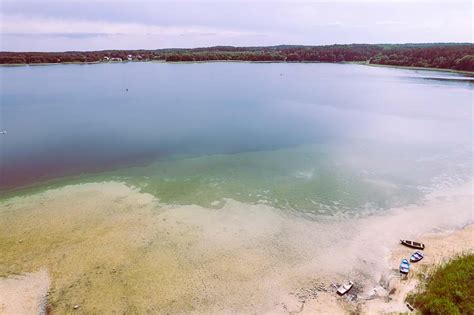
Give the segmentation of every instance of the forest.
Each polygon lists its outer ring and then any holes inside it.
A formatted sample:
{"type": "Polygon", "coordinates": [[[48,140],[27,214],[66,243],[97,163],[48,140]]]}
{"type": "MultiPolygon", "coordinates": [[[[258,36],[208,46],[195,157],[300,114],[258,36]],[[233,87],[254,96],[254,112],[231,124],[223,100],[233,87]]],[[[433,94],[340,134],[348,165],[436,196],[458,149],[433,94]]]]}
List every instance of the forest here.
{"type": "Polygon", "coordinates": [[[84,63],[146,61],[185,62],[220,61],[282,62],[363,62],[371,64],[448,69],[467,71],[474,71],[474,43],[435,43],[433,44],[378,44],[374,45],[362,44],[315,46],[286,45],[263,47],[244,47],[222,46],[188,49],[127,50],[81,51],[53,52],[0,52],[0,64],[29,64],[60,63],[84,63]]]}

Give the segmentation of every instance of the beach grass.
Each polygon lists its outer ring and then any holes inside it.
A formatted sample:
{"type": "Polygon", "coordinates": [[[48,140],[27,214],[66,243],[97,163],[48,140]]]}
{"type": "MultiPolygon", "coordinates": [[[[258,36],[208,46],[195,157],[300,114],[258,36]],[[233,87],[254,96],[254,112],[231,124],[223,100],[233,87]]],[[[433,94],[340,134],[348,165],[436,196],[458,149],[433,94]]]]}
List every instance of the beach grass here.
{"type": "Polygon", "coordinates": [[[423,314],[474,314],[474,254],[467,254],[456,257],[446,264],[434,270],[430,275],[423,290],[407,296],[407,301],[411,303],[423,314]]]}

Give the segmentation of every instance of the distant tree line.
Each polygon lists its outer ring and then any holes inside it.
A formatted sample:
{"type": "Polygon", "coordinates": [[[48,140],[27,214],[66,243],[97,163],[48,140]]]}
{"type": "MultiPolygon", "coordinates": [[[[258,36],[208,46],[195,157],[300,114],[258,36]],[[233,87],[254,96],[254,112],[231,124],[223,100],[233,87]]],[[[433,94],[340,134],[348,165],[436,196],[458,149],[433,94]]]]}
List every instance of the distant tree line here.
{"type": "Polygon", "coordinates": [[[278,62],[364,62],[373,64],[451,69],[467,71],[474,71],[474,44],[466,43],[436,43],[434,44],[387,44],[371,45],[363,44],[316,46],[299,46],[285,45],[266,47],[245,47],[219,46],[203,48],[187,49],[133,50],[113,50],[80,52],[76,51],[64,52],[0,52],[0,64],[70,63],[69,62],[81,63],[129,61],[146,61],[159,60],[169,62],[229,61],[278,62]]]}

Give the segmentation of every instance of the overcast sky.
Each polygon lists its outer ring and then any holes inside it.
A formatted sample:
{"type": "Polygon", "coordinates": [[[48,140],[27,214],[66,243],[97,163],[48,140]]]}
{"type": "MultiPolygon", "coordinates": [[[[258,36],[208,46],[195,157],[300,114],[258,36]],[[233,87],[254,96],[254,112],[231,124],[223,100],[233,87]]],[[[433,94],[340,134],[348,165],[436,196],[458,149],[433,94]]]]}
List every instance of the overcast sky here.
{"type": "Polygon", "coordinates": [[[158,48],[177,47],[196,47],[220,45],[244,46],[290,44],[321,45],[321,44],[435,42],[473,42],[473,8],[471,0],[403,0],[385,1],[381,0],[311,1],[251,1],[247,0],[227,1],[207,1],[95,0],[0,0],[0,51],[45,51],[158,48]]]}

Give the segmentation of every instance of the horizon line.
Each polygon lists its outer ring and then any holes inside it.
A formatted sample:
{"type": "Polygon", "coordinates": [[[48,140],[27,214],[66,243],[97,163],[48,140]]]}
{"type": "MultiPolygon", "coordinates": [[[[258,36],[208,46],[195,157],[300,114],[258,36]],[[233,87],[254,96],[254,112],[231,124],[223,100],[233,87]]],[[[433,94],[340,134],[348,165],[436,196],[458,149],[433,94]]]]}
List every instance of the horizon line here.
{"type": "Polygon", "coordinates": [[[76,50],[54,51],[6,51],[0,50],[0,53],[60,53],[83,52],[95,52],[118,51],[148,51],[181,50],[190,50],[201,49],[220,48],[218,47],[227,48],[274,48],[282,46],[295,47],[319,47],[342,46],[365,45],[372,46],[395,45],[403,46],[404,45],[474,45],[474,42],[415,42],[395,43],[391,43],[388,42],[384,43],[378,43],[374,44],[366,43],[360,43],[340,44],[338,43],[321,45],[289,44],[282,44],[259,46],[245,46],[223,45],[206,46],[188,47],[173,47],[149,49],[138,48],[128,49],[116,49],[86,50],[76,50]]]}

